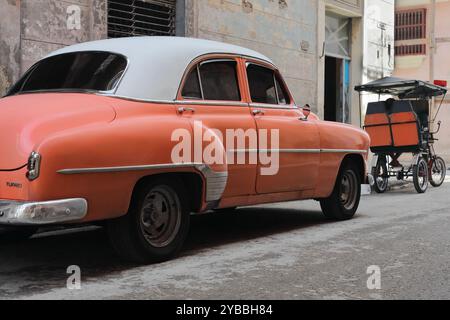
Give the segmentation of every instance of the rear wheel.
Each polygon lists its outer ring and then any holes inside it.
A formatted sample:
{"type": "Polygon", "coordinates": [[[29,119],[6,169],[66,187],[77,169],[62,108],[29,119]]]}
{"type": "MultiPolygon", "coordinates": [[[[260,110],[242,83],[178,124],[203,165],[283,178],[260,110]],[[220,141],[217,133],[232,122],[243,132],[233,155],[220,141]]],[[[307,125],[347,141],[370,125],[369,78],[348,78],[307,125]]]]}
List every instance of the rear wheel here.
{"type": "Polygon", "coordinates": [[[429,172],[427,163],[424,158],[420,158],[418,162],[418,164],[413,167],[413,175],[414,185],[417,192],[421,194],[426,192],[428,188],[429,176],[429,172]]]}
{"type": "Polygon", "coordinates": [[[139,190],[135,194],[128,214],[122,218],[110,221],[107,227],[112,245],[120,257],[128,261],[139,263],[153,263],[162,262],[170,259],[176,255],[182,247],[188,233],[190,216],[189,204],[185,189],[180,181],[163,178],[151,182],[139,190]]]}
{"type": "Polygon", "coordinates": [[[361,194],[361,179],[358,166],[353,162],[349,161],[343,165],[337,179],[332,195],[328,198],[320,201],[321,207],[324,214],[327,218],[337,220],[347,220],[353,218],[359,206],[361,194]]]}
{"type": "Polygon", "coordinates": [[[373,170],[372,174],[374,178],[374,189],[378,194],[384,193],[387,191],[389,183],[388,168],[388,166],[386,156],[379,156],[376,167],[373,170]]]}
{"type": "Polygon", "coordinates": [[[434,187],[439,187],[444,183],[446,176],[446,174],[447,170],[445,162],[441,157],[436,157],[431,163],[429,170],[429,172],[430,184],[434,187]]]}

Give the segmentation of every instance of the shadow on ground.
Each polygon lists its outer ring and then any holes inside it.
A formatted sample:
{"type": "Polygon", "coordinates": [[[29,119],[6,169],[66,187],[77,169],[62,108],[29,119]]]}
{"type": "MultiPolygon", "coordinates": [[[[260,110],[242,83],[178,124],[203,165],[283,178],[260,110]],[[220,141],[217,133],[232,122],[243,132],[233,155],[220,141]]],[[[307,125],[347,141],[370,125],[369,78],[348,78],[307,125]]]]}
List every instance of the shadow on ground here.
{"type": "MultiPolygon", "coordinates": [[[[81,266],[83,279],[87,280],[99,277],[106,278],[113,277],[116,273],[136,267],[119,261],[110,246],[106,232],[101,228],[90,229],[78,229],[62,234],[42,233],[29,240],[15,243],[0,243],[0,298],[15,297],[44,291],[54,288],[60,288],[65,286],[67,278],[66,270],[69,265],[81,266]]],[[[279,208],[244,208],[233,211],[192,217],[191,230],[181,256],[193,256],[197,253],[224,245],[274,235],[328,223],[319,211],[313,212],[279,208]]]]}

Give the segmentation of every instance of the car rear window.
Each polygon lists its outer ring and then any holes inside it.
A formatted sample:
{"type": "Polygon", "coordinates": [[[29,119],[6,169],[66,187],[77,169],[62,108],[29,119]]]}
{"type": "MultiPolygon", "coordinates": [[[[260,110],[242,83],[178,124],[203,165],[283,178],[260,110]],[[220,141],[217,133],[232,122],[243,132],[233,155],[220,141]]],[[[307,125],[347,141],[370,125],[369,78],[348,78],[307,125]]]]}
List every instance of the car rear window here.
{"type": "Polygon", "coordinates": [[[11,90],[7,95],[11,95],[25,92],[46,91],[110,91],[115,89],[123,74],[127,66],[127,59],[121,55],[105,52],[79,52],[63,54],[47,58],[39,62],[30,69],[25,75],[11,90]]]}

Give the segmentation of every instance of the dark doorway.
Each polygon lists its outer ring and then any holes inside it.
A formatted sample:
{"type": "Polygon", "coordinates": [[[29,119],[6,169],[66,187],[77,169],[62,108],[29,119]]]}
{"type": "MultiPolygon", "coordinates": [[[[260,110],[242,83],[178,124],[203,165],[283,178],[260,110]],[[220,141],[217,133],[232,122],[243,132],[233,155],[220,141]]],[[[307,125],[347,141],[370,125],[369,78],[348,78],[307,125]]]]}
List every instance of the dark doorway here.
{"type": "Polygon", "coordinates": [[[342,61],[343,60],[327,56],[325,62],[325,96],[324,117],[326,121],[337,121],[337,111],[341,102],[340,92],[341,84],[341,75],[342,61]]]}

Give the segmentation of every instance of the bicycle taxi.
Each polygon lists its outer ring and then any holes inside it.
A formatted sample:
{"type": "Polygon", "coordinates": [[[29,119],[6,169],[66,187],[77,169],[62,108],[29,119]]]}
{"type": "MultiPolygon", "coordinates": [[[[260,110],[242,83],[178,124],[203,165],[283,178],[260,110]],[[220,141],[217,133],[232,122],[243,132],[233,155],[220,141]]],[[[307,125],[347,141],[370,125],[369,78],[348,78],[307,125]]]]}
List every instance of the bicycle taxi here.
{"type": "Polygon", "coordinates": [[[394,177],[401,181],[412,177],[416,191],[424,194],[428,188],[428,183],[435,187],[442,186],[446,176],[446,165],[444,160],[435,154],[434,143],[439,140],[434,137],[439,132],[442,121],[438,121],[436,130],[432,131],[438,114],[447,91],[445,82],[428,83],[418,80],[405,80],[391,77],[387,77],[367,84],[355,87],[355,91],[379,94],[379,101],[368,103],[364,126],[371,139],[371,150],[374,154],[371,171],[373,188],[378,193],[383,193],[387,191],[389,183],[389,178],[394,177]],[[444,96],[435,115],[431,115],[431,105],[434,97],[444,96]],[[401,156],[406,153],[411,153],[412,159],[409,164],[402,163],[401,156]],[[380,95],[388,95],[392,97],[383,101],[380,95]]]}

